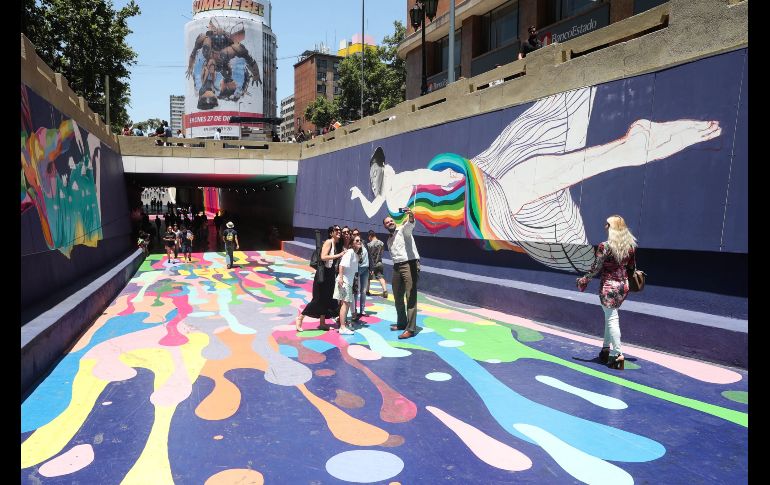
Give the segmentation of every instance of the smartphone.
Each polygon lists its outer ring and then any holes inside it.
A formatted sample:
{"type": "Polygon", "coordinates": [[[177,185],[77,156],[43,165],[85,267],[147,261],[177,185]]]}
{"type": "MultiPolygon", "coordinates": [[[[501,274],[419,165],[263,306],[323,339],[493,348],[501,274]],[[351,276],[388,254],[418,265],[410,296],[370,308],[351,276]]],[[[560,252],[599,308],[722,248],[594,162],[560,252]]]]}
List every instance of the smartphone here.
{"type": "Polygon", "coordinates": [[[399,212],[403,214],[404,213],[406,213],[409,208],[408,207],[404,207],[399,209],[399,212]]]}

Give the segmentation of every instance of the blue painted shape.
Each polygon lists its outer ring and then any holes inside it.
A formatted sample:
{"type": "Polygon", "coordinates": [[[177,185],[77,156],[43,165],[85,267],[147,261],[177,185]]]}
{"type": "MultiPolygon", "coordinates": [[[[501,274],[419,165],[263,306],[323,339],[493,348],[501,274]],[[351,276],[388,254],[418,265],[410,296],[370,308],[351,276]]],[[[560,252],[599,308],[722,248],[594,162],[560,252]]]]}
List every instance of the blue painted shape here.
{"type": "Polygon", "coordinates": [[[305,339],[301,341],[303,346],[320,353],[324,353],[330,349],[336,348],[335,346],[327,342],[322,340],[312,339],[305,339]]]}
{"type": "Polygon", "coordinates": [[[329,474],[338,479],[350,482],[361,483],[371,483],[389,479],[399,474],[404,469],[404,462],[396,455],[388,452],[373,450],[354,450],[338,454],[329,459],[326,464],[326,469],[329,474]]]}
{"type": "Polygon", "coordinates": [[[27,398],[22,404],[21,411],[21,424],[22,432],[32,431],[50,422],[65,410],[71,401],[72,393],[71,385],[78,370],[81,358],[92,348],[102,342],[124,335],[156,326],[161,324],[146,324],[141,322],[150,315],[146,311],[133,314],[113,317],[95,333],[87,346],[79,351],[67,354],[46,378],[27,398]]]}
{"type": "Polygon", "coordinates": [[[284,355],[284,356],[292,358],[297,358],[298,356],[298,351],[295,347],[288,345],[283,344],[279,344],[279,350],[280,354],[284,355]]]}
{"type": "Polygon", "coordinates": [[[664,455],[666,450],[660,443],[639,435],[567,414],[542,404],[533,402],[502,383],[480,364],[457,348],[443,347],[439,343],[445,339],[436,333],[420,333],[409,342],[424,347],[432,351],[461,375],[478,395],[501,428],[518,438],[534,443],[530,438],[514,429],[511,425],[519,423],[533,425],[545,430],[571,446],[583,452],[605,460],[631,462],[643,462],[657,459],[664,455]],[[625,445],[609,447],[606,443],[620,441],[625,445]]]}

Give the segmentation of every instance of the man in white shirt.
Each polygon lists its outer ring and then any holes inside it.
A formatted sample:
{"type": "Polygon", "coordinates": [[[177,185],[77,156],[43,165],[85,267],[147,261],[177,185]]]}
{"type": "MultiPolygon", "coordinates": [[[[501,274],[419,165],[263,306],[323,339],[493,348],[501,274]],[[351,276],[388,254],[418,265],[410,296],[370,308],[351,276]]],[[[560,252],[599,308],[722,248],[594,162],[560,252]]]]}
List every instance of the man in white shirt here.
{"type": "Polygon", "coordinates": [[[221,140],[221,128],[217,128],[215,134],[214,132],[213,139],[216,140],[221,140]]]}
{"type": "Polygon", "coordinates": [[[387,243],[394,265],[393,269],[392,286],[397,314],[397,323],[391,326],[391,330],[404,330],[397,338],[406,339],[414,336],[416,332],[417,306],[417,285],[419,277],[419,254],[412,234],[415,224],[414,213],[407,207],[402,209],[408,216],[408,221],[398,227],[390,215],[383,220],[384,226],[390,233],[387,243]],[[406,295],[406,309],[404,302],[406,295]]]}

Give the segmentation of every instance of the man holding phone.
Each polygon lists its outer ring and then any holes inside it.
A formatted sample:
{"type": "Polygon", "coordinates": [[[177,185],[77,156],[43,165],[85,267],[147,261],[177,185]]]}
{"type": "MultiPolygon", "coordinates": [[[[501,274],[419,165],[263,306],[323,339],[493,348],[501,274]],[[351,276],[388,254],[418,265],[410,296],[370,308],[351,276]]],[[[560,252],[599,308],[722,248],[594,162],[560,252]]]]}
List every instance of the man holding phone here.
{"type": "Polygon", "coordinates": [[[390,233],[387,243],[393,262],[392,286],[397,314],[397,323],[391,326],[391,331],[404,330],[397,338],[404,339],[413,337],[416,332],[417,304],[417,285],[419,277],[419,256],[413,236],[413,232],[415,225],[415,216],[409,207],[403,207],[400,212],[408,214],[408,220],[398,227],[391,216],[384,217],[383,224],[390,233]],[[404,301],[406,296],[406,306],[404,301]]]}

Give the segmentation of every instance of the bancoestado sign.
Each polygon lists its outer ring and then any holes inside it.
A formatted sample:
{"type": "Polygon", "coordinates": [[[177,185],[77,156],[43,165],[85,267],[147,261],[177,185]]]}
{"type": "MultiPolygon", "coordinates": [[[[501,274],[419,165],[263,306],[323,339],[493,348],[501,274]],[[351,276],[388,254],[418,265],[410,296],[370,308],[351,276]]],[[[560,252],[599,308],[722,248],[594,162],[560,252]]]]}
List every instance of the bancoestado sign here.
{"type": "Polygon", "coordinates": [[[577,16],[560,23],[541,29],[538,35],[545,44],[550,44],[556,42],[564,42],[584,34],[609,25],[609,3],[604,3],[597,7],[582,15],[577,16]]]}
{"type": "Polygon", "coordinates": [[[233,10],[240,11],[257,15],[264,16],[264,5],[258,2],[250,0],[193,0],[193,14],[195,14],[211,10],[233,10]]]}

